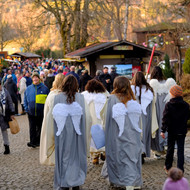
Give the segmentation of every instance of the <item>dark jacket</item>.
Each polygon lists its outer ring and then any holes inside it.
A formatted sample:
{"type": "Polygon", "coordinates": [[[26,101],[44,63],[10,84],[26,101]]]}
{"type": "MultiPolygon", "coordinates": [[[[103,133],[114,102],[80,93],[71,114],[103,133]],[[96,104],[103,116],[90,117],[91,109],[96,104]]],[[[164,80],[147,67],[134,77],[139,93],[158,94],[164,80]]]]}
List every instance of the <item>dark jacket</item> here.
{"type": "Polygon", "coordinates": [[[49,91],[52,87],[53,82],[55,78],[55,76],[47,76],[45,82],[44,80],[44,84],[48,87],[49,91]]]}
{"type": "Polygon", "coordinates": [[[111,87],[111,91],[113,91],[113,84],[116,77],[120,75],[115,72],[117,71],[112,71],[110,74],[112,82],[111,87]]]}
{"type": "Polygon", "coordinates": [[[26,77],[25,75],[26,83],[27,87],[32,84],[32,79],[30,77],[26,77]]]}
{"type": "Polygon", "coordinates": [[[35,116],[43,116],[43,113],[45,101],[49,92],[49,90],[43,83],[39,83],[41,84],[35,85],[33,84],[27,87],[27,88],[24,95],[24,108],[26,112],[30,115],[35,116]]]}
{"type": "Polygon", "coordinates": [[[111,91],[112,81],[110,74],[106,73],[108,74],[104,74],[104,73],[100,75],[99,78],[99,79],[103,84],[109,93],[111,91]],[[110,82],[108,83],[105,81],[108,79],[110,79],[110,82]]]}
{"type": "Polygon", "coordinates": [[[114,71],[113,70],[110,74],[110,75],[113,83],[114,81],[114,79],[118,76],[120,75],[118,74],[114,71]]]}
{"type": "MultiPolygon", "coordinates": [[[[1,121],[0,127],[3,131],[4,130],[8,128],[9,128],[8,121],[12,121],[11,120],[10,116],[13,115],[14,115],[14,110],[13,103],[11,97],[9,93],[6,89],[4,89],[5,91],[5,98],[6,96],[5,100],[6,99],[5,103],[6,101],[5,106],[5,116],[0,115],[0,123],[1,121]]],[[[2,106],[2,104],[0,101],[0,106],[2,106]]]]}
{"type": "Polygon", "coordinates": [[[99,76],[100,75],[97,75],[92,79],[98,80],[100,83],[99,76]]]}
{"type": "Polygon", "coordinates": [[[86,73],[83,75],[81,75],[80,80],[80,86],[79,87],[81,92],[85,91],[85,87],[88,81],[92,79],[92,77],[86,73]]]}
{"type": "Polygon", "coordinates": [[[71,75],[75,76],[77,80],[79,85],[80,85],[80,79],[78,75],[79,74],[77,74],[73,71],[69,72],[65,75],[67,76],[71,74],[71,75]]]}
{"type": "Polygon", "coordinates": [[[175,97],[177,98],[173,98],[166,104],[165,109],[163,113],[162,126],[161,130],[163,133],[167,131],[168,131],[168,134],[174,134],[172,135],[181,134],[186,134],[187,132],[187,123],[189,116],[189,104],[184,101],[182,97],[175,97]]]}
{"type": "Polygon", "coordinates": [[[15,82],[14,82],[12,77],[10,78],[8,78],[5,84],[5,87],[9,93],[13,101],[14,102],[18,100],[17,91],[17,86],[15,82]]]}

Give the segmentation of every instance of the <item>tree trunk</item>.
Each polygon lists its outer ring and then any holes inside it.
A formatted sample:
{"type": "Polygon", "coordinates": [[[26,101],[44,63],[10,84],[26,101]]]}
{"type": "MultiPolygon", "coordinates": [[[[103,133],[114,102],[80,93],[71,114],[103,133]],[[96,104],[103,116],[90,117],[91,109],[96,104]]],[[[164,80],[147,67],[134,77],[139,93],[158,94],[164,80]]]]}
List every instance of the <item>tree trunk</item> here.
{"type": "Polygon", "coordinates": [[[82,18],[81,38],[81,47],[85,47],[87,43],[88,37],[88,32],[87,30],[89,18],[89,10],[88,12],[89,6],[89,0],[85,0],[84,3],[82,18]]]}
{"type": "Polygon", "coordinates": [[[63,58],[65,56],[67,47],[67,37],[65,29],[65,22],[61,23],[60,29],[61,39],[62,37],[63,49],[63,58]]]}
{"type": "Polygon", "coordinates": [[[125,16],[124,29],[124,36],[123,40],[127,40],[127,35],[128,21],[128,16],[129,12],[128,14],[129,10],[129,0],[126,0],[126,7],[125,16]]]}
{"type": "Polygon", "coordinates": [[[67,53],[71,52],[71,28],[72,24],[70,22],[67,26],[67,43],[66,47],[67,53]]]}
{"type": "Polygon", "coordinates": [[[107,36],[108,41],[111,40],[111,27],[112,21],[111,20],[107,20],[106,27],[105,36],[107,36]]]}
{"type": "Polygon", "coordinates": [[[81,7],[80,8],[81,4],[81,0],[76,0],[75,6],[74,17],[75,15],[75,20],[74,33],[75,37],[74,35],[74,50],[79,49],[80,47],[80,32],[81,26],[80,28],[81,22],[80,22],[81,20],[80,13],[81,9],[80,11],[81,7]]]}
{"type": "Polygon", "coordinates": [[[182,72],[182,65],[181,61],[182,57],[180,46],[177,46],[177,50],[176,48],[178,59],[178,63],[179,61],[178,68],[178,78],[176,78],[179,82],[181,80],[182,72]]]}

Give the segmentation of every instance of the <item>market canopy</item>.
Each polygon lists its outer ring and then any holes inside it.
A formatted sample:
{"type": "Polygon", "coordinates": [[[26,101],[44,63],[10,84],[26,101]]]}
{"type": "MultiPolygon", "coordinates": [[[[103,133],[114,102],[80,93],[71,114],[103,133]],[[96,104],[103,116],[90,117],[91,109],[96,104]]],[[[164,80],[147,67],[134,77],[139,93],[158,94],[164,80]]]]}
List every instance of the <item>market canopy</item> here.
{"type": "Polygon", "coordinates": [[[28,52],[24,53],[22,52],[18,52],[20,53],[15,53],[10,56],[20,57],[31,58],[39,58],[42,56],[32,53],[28,52]]]}

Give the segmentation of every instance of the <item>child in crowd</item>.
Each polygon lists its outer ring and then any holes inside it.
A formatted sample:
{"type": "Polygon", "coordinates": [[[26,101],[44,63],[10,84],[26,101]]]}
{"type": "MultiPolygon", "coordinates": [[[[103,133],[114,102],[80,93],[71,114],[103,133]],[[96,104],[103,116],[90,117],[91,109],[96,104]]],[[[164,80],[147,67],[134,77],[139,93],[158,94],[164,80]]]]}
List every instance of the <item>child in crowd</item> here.
{"type": "Polygon", "coordinates": [[[177,168],[171,168],[168,173],[168,177],[165,182],[163,188],[163,190],[190,190],[189,184],[187,179],[183,177],[183,173],[182,170],[181,170],[177,168]]]}
{"type": "Polygon", "coordinates": [[[184,147],[185,139],[187,131],[187,123],[189,116],[189,104],[184,101],[182,95],[183,92],[181,86],[175,85],[171,87],[170,92],[171,99],[170,100],[166,105],[163,114],[162,124],[161,133],[162,138],[165,138],[165,134],[164,134],[167,130],[168,134],[168,146],[164,170],[165,168],[166,174],[168,171],[172,166],[174,150],[175,142],[177,142],[177,156],[178,158],[177,163],[177,167],[183,171],[184,173],[184,147]]]}

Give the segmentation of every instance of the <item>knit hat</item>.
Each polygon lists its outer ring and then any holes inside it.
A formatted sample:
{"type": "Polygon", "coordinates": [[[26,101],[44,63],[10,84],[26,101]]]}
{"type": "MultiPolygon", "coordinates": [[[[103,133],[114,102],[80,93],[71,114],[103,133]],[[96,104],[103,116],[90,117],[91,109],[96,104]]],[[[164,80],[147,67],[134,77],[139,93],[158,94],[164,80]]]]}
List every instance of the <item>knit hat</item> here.
{"type": "Polygon", "coordinates": [[[35,72],[33,72],[32,77],[32,79],[35,75],[36,76],[40,79],[40,77],[39,73],[35,72]]]}
{"type": "Polygon", "coordinates": [[[170,92],[174,97],[178,97],[183,95],[183,91],[181,87],[182,86],[176,85],[175,85],[171,87],[170,92]]]}

